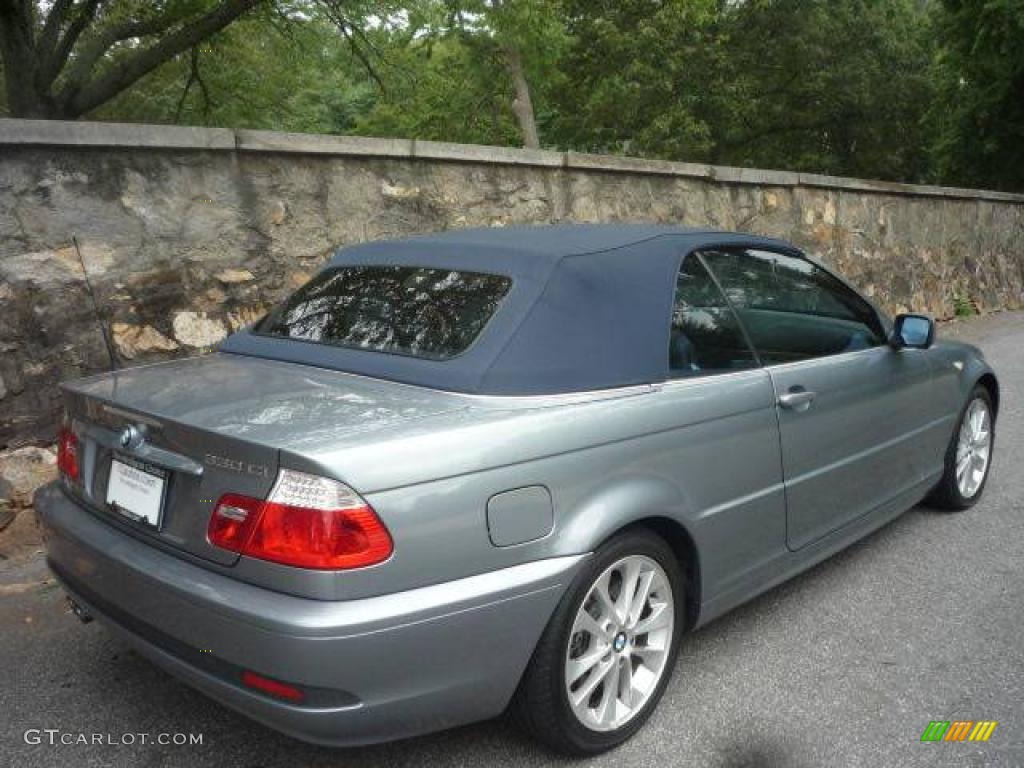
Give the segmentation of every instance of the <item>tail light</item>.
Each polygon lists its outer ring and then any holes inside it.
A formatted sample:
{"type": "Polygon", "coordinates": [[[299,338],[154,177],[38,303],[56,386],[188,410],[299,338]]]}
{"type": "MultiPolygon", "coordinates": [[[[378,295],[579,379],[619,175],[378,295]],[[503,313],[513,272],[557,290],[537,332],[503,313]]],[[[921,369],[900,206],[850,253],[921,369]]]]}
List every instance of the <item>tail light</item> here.
{"type": "Polygon", "coordinates": [[[79,476],[78,453],[78,443],[77,438],[69,425],[61,427],[58,438],[58,450],[57,463],[60,474],[71,482],[77,481],[79,476]]]}
{"type": "Polygon", "coordinates": [[[267,500],[262,500],[238,494],[226,494],[218,500],[208,526],[208,539],[213,545],[254,558],[308,569],[339,570],[370,566],[386,560],[393,551],[392,540],[387,530],[368,503],[351,488],[334,480],[283,468],[267,500]]]}
{"type": "Polygon", "coordinates": [[[248,687],[271,695],[275,697],[298,703],[302,701],[304,696],[301,690],[291,685],[259,675],[247,670],[242,673],[241,679],[243,684],[248,687]]]}

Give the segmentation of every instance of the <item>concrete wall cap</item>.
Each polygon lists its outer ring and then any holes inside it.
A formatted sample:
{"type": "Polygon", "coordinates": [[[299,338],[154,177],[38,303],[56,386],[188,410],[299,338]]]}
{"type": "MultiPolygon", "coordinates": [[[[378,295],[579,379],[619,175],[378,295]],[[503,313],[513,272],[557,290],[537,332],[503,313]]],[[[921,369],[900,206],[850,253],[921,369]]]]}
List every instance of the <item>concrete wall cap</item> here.
{"type": "Polygon", "coordinates": [[[237,147],[240,151],[255,152],[322,154],[347,156],[413,157],[413,142],[405,139],[290,133],[261,130],[237,129],[235,133],[237,137],[237,147]]]}
{"type": "Polygon", "coordinates": [[[157,148],[395,158],[448,162],[529,166],[580,171],[701,178],[724,184],[819,188],[904,196],[983,200],[1019,204],[1024,203],[1024,194],[847,178],[787,171],[729,167],[633,157],[402,139],[289,133],[262,130],[68,121],[31,120],[0,118],[0,145],[44,146],[58,148],[90,147],[157,148]]]}
{"type": "Polygon", "coordinates": [[[69,148],[94,146],[136,148],[172,148],[208,150],[235,150],[235,133],[231,129],[165,125],[146,125],[117,123],[81,122],[0,118],[0,145],[25,145],[63,147],[69,148]]]}

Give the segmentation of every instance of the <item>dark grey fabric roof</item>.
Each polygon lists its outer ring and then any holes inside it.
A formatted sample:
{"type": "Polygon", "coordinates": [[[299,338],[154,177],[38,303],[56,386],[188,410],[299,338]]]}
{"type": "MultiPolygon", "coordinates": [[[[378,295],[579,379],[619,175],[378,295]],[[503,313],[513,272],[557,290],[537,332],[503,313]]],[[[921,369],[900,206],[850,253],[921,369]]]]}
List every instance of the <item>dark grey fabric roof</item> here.
{"type": "Polygon", "coordinates": [[[556,225],[463,230],[362,244],[339,250],[324,268],[342,265],[406,265],[502,274],[512,278],[512,288],[476,341],[460,356],[440,361],[256,335],[246,330],[231,335],[221,346],[222,351],[301,363],[439,389],[484,394],[515,395],[563,393],[662,381],[667,377],[670,315],[676,274],[683,256],[696,248],[727,245],[792,247],[775,240],[731,233],[650,225],[556,225]]]}

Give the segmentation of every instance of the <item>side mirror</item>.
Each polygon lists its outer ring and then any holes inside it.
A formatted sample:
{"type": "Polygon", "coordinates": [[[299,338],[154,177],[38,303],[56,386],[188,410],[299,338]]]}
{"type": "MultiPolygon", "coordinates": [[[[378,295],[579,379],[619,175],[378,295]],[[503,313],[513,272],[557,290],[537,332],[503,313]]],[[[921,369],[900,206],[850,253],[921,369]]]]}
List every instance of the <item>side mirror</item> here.
{"type": "Polygon", "coordinates": [[[894,323],[894,329],[890,342],[895,349],[907,348],[920,349],[927,349],[933,344],[935,335],[935,325],[931,318],[922,315],[912,314],[901,314],[896,317],[894,323]]]}

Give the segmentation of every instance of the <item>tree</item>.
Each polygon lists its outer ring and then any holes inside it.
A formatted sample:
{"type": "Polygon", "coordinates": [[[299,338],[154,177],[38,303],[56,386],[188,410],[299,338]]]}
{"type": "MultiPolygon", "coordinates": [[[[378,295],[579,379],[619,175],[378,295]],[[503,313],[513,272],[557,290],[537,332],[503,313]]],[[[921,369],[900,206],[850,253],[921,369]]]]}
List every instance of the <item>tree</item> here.
{"type": "Polygon", "coordinates": [[[944,0],[937,14],[937,27],[942,45],[938,57],[940,96],[929,118],[938,128],[933,154],[935,180],[962,185],[976,185],[1024,191],[1024,0],[944,0]]]}
{"type": "Polygon", "coordinates": [[[559,148],[908,181],[1024,189],[1024,0],[0,0],[0,115],[195,124],[389,136],[498,145],[559,148]]]}
{"type": "Polygon", "coordinates": [[[479,56],[489,57],[503,68],[513,90],[513,97],[510,106],[519,127],[522,145],[528,148],[540,148],[540,140],[532,82],[550,74],[564,38],[558,5],[550,0],[447,0],[451,25],[464,43],[479,56]]]}
{"type": "Polygon", "coordinates": [[[382,55],[388,62],[382,73],[387,90],[377,90],[369,109],[357,119],[355,132],[366,135],[412,137],[420,139],[505,146],[522,145],[522,136],[511,106],[513,96],[503,68],[490,56],[482,56],[454,35],[446,33],[437,37],[422,36],[409,43],[382,44],[382,55]]]}
{"type": "Polygon", "coordinates": [[[161,66],[88,115],[91,119],[151,123],[167,123],[254,128],[311,133],[357,133],[357,124],[378,100],[378,85],[332,23],[310,7],[297,14],[251,12],[192,50],[161,66]]]}
{"type": "Polygon", "coordinates": [[[552,121],[551,94],[565,83],[556,65],[566,40],[560,8],[554,0],[421,0],[403,4],[407,11],[400,23],[368,25],[364,31],[368,49],[374,51],[380,86],[375,101],[355,127],[358,133],[498,145],[539,146],[547,125],[552,121]]]}
{"type": "Polygon", "coordinates": [[[44,16],[42,3],[31,0],[0,0],[0,56],[3,62],[8,112],[17,117],[74,119],[99,107],[163,64],[197,46],[266,0],[166,0],[152,3],[129,0],[54,0],[44,16]]]}
{"type": "Polygon", "coordinates": [[[922,172],[925,157],[922,121],[931,97],[927,15],[914,0],[567,0],[572,45],[561,65],[573,86],[559,97],[556,139],[571,146],[681,160],[912,180],[922,172]]]}
{"type": "Polygon", "coordinates": [[[696,161],[707,159],[711,151],[710,129],[701,104],[720,44],[714,24],[719,9],[717,0],[565,0],[568,33],[571,41],[559,65],[571,86],[556,95],[558,116],[552,129],[559,144],[590,151],[623,153],[696,161]]]}
{"type": "Polygon", "coordinates": [[[715,79],[709,116],[714,124],[714,161],[728,164],[786,168],[842,175],[908,181],[919,179],[926,170],[928,135],[924,118],[933,98],[932,54],[934,49],[929,16],[918,0],[755,0],[733,7],[723,21],[722,77],[715,79]]]}

